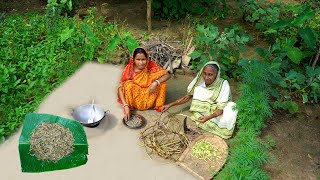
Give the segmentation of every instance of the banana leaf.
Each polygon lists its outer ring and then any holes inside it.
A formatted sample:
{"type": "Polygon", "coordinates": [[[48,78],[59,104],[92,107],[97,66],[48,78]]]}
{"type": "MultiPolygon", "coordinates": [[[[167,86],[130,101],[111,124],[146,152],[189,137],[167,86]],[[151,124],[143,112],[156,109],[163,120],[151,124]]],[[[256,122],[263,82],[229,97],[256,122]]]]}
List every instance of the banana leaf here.
{"type": "Polygon", "coordinates": [[[86,135],[82,125],[79,122],[53,115],[48,114],[44,114],[28,113],[25,117],[22,131],[20,136],[19,143],[19,150],[22,172],[41,172],[59,170],[73,168],[82,165],[86,164],[87,160],[88,148],[88,144],[86,135]],[[34,156],[30,154],[30,141],[31,135],[35,128],[42,123],[58,123],[65,127],[65,128],[69,128],[73,135],[74,139],[74,150],[70,155],[63,158],[56,162],[39,160],[34,156]]]}

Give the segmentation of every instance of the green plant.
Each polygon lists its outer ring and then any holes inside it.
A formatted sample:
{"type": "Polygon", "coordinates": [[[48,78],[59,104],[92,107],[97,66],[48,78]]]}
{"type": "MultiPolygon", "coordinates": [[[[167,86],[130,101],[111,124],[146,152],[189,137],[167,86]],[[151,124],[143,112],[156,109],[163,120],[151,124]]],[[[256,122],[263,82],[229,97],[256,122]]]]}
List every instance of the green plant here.
{"type": "Polygon", "coordinates": [[[130,55],[133,51],[133,50],[139,46],[139,43],[134,39],[132,35],[119,25],[111,23],[104,23],[103,17],[95,17],[95,10],[90,8],[89,12],[89,16],[85,17],[84,21],[74,21],[68,26],[64,28],[60,35],[61,42],[70,49],[76,52],[78,58],[82,58],[86,60],[92,60],[95,58],[101,63],[106,61],[116,55],[118,51],[126,53],[126,57],[130,55]]]}
{"type": "Polygon", "coordinates": [[[70,13],[78,3],[77,4],[76,0],[48,0],[47,3],[47,9],[53,9],[53,11],[57,10],[58,11],[61,13],[70,13]]]}
{"type": "Polygon", "coordinates": [[[242,81],[239,89],[240,91],[240,96],[237,101],[237,109],[239,110],[237,120],[237,126],[239,130],[234,138],[230,140],[230,146],[229,150],[230,154],[227,159],[227,162],[224,168],[217,174],[216,179],[269,179],[269,175],[262,169],[264,163],[268,163],[275,158],[269,152],[274,143],[270,138],[263,140],[259,138],[262,128],[265,127],[264,120],[267,117],[271,117],[271,107],[269,103],[269,94],[271,89],[269,85],[270,77],[268,63],[260,61],[256,59],[250,60],[243,59],[239,63],[242,69],[241,73],[242,81]]]}
{"type": "Polygon", "coordinates": [[[319,83],[319,68],[317,65],[319,50],[317,50],[320,44],[319,41],[319,33],[308,25],[308,19],[314,17],[314,11],[309,7],[298,5],[297,6],[286,8],[292,11],[292,17],[280,20],[280,22],[275,24],[266,31],[266,34],[276,39],[275,40],[268,49],[262,48],[257,48],[256,50],[259,55],[267,61],[270,62],[272,67],[274,67],[273,72],[274,79],[273,84],[278,87],[278,92],[273,94],[277,100],[273,107],[283,107],[290,110],[290,112],[296,112],[298,108],[297,104],[293,101],[297,98],[301,98],[303,103],[310,102],[318,102],[320,81],[319,83]]]}
{"type": "Polygon", "coordinates": [[[198,25],[196,31],[197,29],[196,44],[198,49],[189,55],[192,59],[191,66],[199,70],[205,63],[211,60],[214,60],[219,62],[222,71],[222,76],[225,78],[232,77],[236,77],[239,72],[237,70],[237,62],[239,58],[240,54],[240,50],[244,50],[246,44],[250,39],[249,35],[244,34],[241,26],[235,25],[229,28],[225,28],[223,32],[220,33],[217,26],[209,25],[206,27],[203,25],[198,25]]]}
{"type": "Polygon", "coordinates": [[[266,49],[258,48],[257,51],[260,56],[264,58],[264,62],[268,62],[270,67],[269,71],[271,78],[270,84],[273,88],[272,89],[271,94],[274,100],[272,103],[273,108],[281,108],[288,109],[291,113],[298,112],[298,106],[295,100],[300,100],[304,103],[309,102],[318,102],[320,86],[319,76],[320,72],[320,67],[313,67],[303,63],[299,64],[293,63],[288,57],[286,51],[278,52],[278,54],[273,52],[273,48],[266,49]]]}
{"type": "Polygon", "coordinates": [[[292,113],[298,111],[298,106],[295,100],[300,100],[304,103],[309,102],[318,102],[319,95],[319,88],[320,84],[318,75],[319,73],[319,68],[317,65],[320,41],[319,40],[319,34],[314,23],[316,15],[316,11],[310,6],[302,4],[292,5],[282,8],[279,21],[264,30],[264,34],[270,39],[272,40],[269,48],[257,48],[256,50],[260,57],[269,62],[271,67],[273,67],[270,72],[273,77],[271,83],[275,87],[273,92],[271,93],[274,99],[273,107],[287,109],[292,113]]]}
{"type": "Polygon", "coordinates": [[[319,32],[320,30],[320,10],[316,11],[314,18],[312,18],[309,22],[309,26],[313,29],[319,32]]]}
{"type": "Polygon", "coordinates": [[[251,129],[257,131],[265,127],[263,119],[267,117],[271,117],[272,113],[269,103],[269,96],[271,89],[269,84],[272,76],[270,74],[268,63],[260,61],[256,59],[250,60],[242,59],[239,63],[242,68],[242,72],[241,76],[244,82],[240,86],[241,97],[238,100],[237,105],[240,112],[238,116],[239,120],[238,121],[238,125],[246,129],[251,129]]]}
{"type": "Polygon", "coordinates": [[[275,38],[280,38],[284,37],[286,38],[295,37],[297,32],[299,32],[299,28],[300,29],[304,28],[307,23],[311,20],[312,20],[315,15],[315,11],[309,6],[303,5],[295,5],[293,6],[288,6],[284,8],[283,9],[283,13],[284,15],[276,22],[273,25],[266,29],[264,33],[268,36],[271,36],[275,38]]]}
{"type": "Polygon", "coordinates": [[[227,159],[227,162],[224,167],[214,178],[215,179],[223,180],[226,179],[257,179],[266,180],[270,179],[269,174],[263,170],[263,164],[272,162],[275,158],[270,152],[272,145],[268,139],[264,140],[257,137],[260,135],[250,130],[242,129],[238,131],[237,136],[230,140],[230,144],[229,153],[230,154],[227,159]]]}
{"type": "Polygon", "coordinates": [[[267,29],[275,23],[279,21],[280,14],[280,10],[281,6],[277,4],[266,5],[266,2],[263,0],[259,1],[251,0],[237,0],[237,5],[239,9],[242,14],[244,20],[251,23],[254,23],[256,28],[262,31],[266,30],[267,29]]]}
{"type": "Polygon", "coordinates": [[[4,73],[0,78],[0,88],[1,103],[3,105],[5,121],[0,121],[0,137],[2,138],[9,135],[21,124],[23,117],[26,113],[34,110],[41,98],[64,79],[72,72],[76,69],[81,62],[74,62],[65,58],[67,54],[66,51],[60,48],[60,43],[51,36],[46,34],[45,16],[34,14],[26,14],[25,17],[13,15],[6,18],[4,22],[0,26],[0,60],[0,71],[4,73]],[[57,59],[62,60],[59,64],[57,59]],[[56,71],[57,68],[62,71],[56,71]]]}
{"type": "Polygon", "coordinates": [[[132,51],[133,46],[121,42],[136,42],[130,34],[124,29],[117,29],[117,24],[104,23],[102,18],[95,17],[91,14],[82,21],[76,18],[71,18],[58,15],[52,30],[48,30],[48,17],[41,14],[24,14],[23,16],[19,15],[9,15],[0,25],[0,72],[2,72],[0,79],[0,107],[3,111],[0,123],[0,140],[2,140],[16,130],[21,124],[26,113],[35,111],[37,107],[45,96],[60,84],[80,66],[83,62],[95,60],[102,62],[109,60],[103,55],[112,53],[108,46],[116,34],[126,38],[114,47],[128,51],[132,51]],[[128,40],[130,36],[132,39],[128,40]]]}
{"type": "Polygon", "coordinates": [[[79,5],[78,1],[76,0],[49,0],[47,1],[46,12],[46,24],[49,32],[57,33],[56,32],[56,30],[59,28],[56,28],[58,21],[61,21],[60,16],[63,15],[68,16],[66,15],[73,16],[74,14],[74,8],[78,7],[79,5]]]}
{"type": "Polygon", "coordinates": [[[121,34],[119,33],[115,34],[112,38],[108,45],[107,49],[110,51],[116,50],[115,49],[118,45],[123,44],[121,45],[127,47],[127,48],[126,52],[128,56],[129,55],[133,53],[134,49],[138,47],[139,45],[139,44],[132,36],[129,32],[126,32],[121,34]]]}
{"type": "Polygon", "coordinates": [[[240,11],[243,17],[241,17],[245,20],[246,18],[251,16],[256,10],[260,8],[260,4],[264,4],[265,2],[265,0],[236,0],[236,4],[240,11]]]}

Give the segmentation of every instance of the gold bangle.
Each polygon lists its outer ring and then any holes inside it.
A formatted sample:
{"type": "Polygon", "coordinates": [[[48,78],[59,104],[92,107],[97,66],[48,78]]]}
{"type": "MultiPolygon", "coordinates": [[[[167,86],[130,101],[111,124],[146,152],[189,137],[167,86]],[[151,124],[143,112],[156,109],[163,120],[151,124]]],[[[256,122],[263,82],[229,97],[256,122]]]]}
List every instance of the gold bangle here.
{"type": "Polygon", "coordinates": [[[124,109],[125,105],[126,106],[130,107],[129,106],[128,104],[124,104],[122,105],[124,109]]]}

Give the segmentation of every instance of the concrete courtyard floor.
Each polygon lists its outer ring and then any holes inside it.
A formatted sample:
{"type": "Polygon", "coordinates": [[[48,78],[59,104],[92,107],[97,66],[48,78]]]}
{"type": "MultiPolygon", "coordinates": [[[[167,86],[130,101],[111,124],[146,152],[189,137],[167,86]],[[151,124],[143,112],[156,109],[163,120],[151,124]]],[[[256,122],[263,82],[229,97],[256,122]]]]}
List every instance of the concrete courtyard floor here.
{"type": "MultiPolygon", "coordinates": [[[[172,162],[156,159],[151,159],[146,153],[139,140],[139,136],[140,130],[134,130],[126,128],[121,121],[123,116],[122,107],[116,102],[116,89],[121,75],[122,67],[108,64],[86,63],[80,69],[60,86],[44,99],[39,108],[37,113],[43,113],[52,114],[66,118],[73,119],[71,113],[72,109],[80,105],[90,103],[93,98],[98,105],[111,112],[102,121],[98,127],[92,128],[85,127],[89,145],[89,150],[88,161],[85,165],[75,168],[50,172],[38,173],[21,173],[18,144],[21,128],[7,140],[0,145],[0,162],[1,174],[0,178],[3,180],[40,180],[44,179],[49,180],[71,179],[84,180],[92,179],[123,180],[127,179],[152,180],[182,179],[187,180],[195,179],[192,175],[172,162]]],[[[192,80],[192,76],[180,76],[173,76],[168,82],[167,99],[168,102],[175,100],[185,94],[187,85],[192,80]]],[[[138,112],[146,117],[148,125],[162,114],[152,110],[138,112]]],[[[170,113],[176,113],[187,110],[187,104],[170,109],[170,113]]]]}

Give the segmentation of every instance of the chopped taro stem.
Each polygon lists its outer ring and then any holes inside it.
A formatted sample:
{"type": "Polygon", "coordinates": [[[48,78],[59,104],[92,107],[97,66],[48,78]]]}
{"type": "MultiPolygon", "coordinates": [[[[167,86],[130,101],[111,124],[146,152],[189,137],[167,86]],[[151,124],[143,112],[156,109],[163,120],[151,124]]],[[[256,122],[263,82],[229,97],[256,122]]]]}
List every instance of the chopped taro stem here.
{"type": "Polygon", "coordinates": [[[192,150],[192,156],[193,156],[199,159],[206,161],[210,161],[216,158],[217,156],[217,150],[211,143],[204,140],[198,142],[193,145],[192,150]]]}

